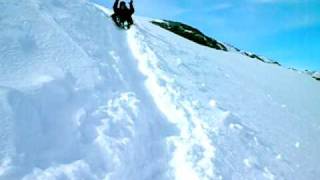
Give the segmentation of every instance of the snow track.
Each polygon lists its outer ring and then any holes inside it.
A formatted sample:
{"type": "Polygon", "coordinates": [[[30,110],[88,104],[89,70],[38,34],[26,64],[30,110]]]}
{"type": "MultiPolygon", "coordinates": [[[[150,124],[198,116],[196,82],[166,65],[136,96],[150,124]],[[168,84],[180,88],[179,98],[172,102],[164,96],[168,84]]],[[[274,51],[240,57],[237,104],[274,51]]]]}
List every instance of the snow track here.
{"type": "Polygon", "coordinates": [[[209,126],[201,120],[197,112],[193,110],[197,108],[188,100],[183,98],[179,88],[174,85],[175,80],[164,71],[161,70],[159,60],[153,51],[148,46],[148,42],[145,36],[143,36],[138,24],[137,28],[134,28],[128,32],[128,39],[131,50],[138,63],[140,71],[147,77],[146,82],[146,87],[151,94],[158,107],[161,111],[166,116],[167,120],[175,124],[179,130],[179,135],[168,138],[168,143],[173,147],[173,156],[170,162],[171,166],[174,170],[174,179],[179,179],[183,180],[186,176],[191,180],[206,179],[210,179],[214,178],[214,167],[213,162],[215,149],[206,133],[209,126]]]}

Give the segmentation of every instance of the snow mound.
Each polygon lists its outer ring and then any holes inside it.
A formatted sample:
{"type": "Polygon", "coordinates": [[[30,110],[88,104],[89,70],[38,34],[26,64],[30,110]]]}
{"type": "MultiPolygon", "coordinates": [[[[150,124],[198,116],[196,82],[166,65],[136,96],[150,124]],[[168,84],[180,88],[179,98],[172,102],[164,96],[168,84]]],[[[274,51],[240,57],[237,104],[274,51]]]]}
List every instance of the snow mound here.
{"type": "Polygon", "coordinates": [[[239,53],[219,51],[198,45],[154,25],[146,18],[136,17],[136,25],[129,31],[123,31],[114,26],[109,16],[111,10],[80,0],[11,0],[0,3],[0,109],[0,179],[12,180],[73,179],[98,180],[104,179],[129,180],[145,180],[184,179],[197,180],[226,179],[316,179],[320,174],[318,151],[320,142],[317,138],[320,130],[320,95],[319,97],[320,84],[307,75],[257,61],[253,61],[239,53]]]}

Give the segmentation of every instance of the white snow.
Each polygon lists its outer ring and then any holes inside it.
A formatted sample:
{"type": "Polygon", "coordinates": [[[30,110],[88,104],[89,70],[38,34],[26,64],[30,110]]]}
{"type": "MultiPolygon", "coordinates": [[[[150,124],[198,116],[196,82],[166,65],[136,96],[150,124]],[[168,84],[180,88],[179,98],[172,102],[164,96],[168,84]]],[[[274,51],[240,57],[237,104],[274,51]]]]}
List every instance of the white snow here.
{"type": "Polygon", "coordinates": [[[250,159],[244,159],[243,162],[245,165],[246,166],[249,168],[251,168],[252,167],[252,163],[250,159]]]}
{"type": "Polygon", "coordinates": [[[277,160],[282,160],[282,155],[280,154],[279,153],[276,157],[277,160]]]}
{"type": "Polygon", "coordinates": [[[253,60],[236,52],[226,52],[214,50],[191,42],[150,23],[148,18],[135,17],[136,25],[126,32],[115,27],[109,16],[110,10],[83,0],[7,0],[0,3],[0,179],[13,180],[17,179],[30,180],[54,179],[115,180],[154,180],[175,179],[179,180],[246,179],[316,179],[320,174],[318,150],[320,146],[319,132],[320,122],[320,83],[305,74],[253,60]]]}

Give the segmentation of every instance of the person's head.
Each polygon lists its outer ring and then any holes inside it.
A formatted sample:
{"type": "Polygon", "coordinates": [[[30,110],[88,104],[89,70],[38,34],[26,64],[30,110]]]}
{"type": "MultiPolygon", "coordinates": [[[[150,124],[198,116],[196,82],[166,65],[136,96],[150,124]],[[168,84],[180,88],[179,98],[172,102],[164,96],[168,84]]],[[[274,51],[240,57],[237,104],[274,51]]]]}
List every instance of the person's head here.
{"type": "Polygon", "coordinates": [[[123,9],[127,9],[126,3],[123,1],[121,1],[120,4],[120,9],[123,10],[123,9]]]}

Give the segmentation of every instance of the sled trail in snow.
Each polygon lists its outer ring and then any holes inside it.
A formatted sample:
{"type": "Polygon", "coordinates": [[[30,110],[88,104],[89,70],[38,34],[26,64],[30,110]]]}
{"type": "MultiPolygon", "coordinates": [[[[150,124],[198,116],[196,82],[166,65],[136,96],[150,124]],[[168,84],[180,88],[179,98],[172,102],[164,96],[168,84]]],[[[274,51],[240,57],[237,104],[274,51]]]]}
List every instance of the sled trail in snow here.
{"type": "Polygon", "coordinates": [[[187,177],[193,180],[202,179],[210,179],[214,178],[214,163],[213,165],[215,149],[211,140],[206,133],[214,127],[209,127],[201,118],[199,112],[195,112],[196,106],[196,102],[191,99],[186,98],[180,90],[181,88],[175,82],[174,78],[169,75],[166,71],[161,69],[160,61],[157,56],[149,46],[148,36],[152,36],[152,34],[143,32],[138,25],[128,32],[128,40],[131,51],[137,61],[139,69],[146,77],[146,82],[145,84],[147,88],[161,112],[165,115],[168,121],[176,125],[179,131],[179,135],[168,138],[168,142],[173,148],[173,156],[170,162],[171,167],[174,169],[174,174],[176,179],[184,179],[187,177]]]}

